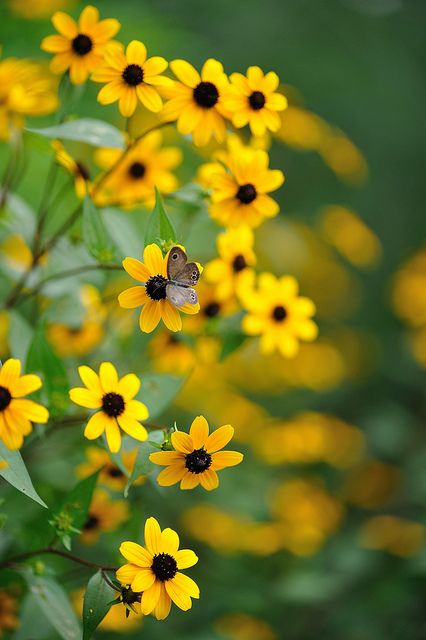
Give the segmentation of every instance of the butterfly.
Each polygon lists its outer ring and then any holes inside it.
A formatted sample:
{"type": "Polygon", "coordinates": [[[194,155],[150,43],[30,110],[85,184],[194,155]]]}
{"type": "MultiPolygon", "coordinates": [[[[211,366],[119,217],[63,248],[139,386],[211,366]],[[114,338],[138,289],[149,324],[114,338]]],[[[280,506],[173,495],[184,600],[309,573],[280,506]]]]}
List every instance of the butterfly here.
{"type": "Polygon", "coordinates": [[[197,304],[198,300],[197,293],[192,287],[196,285],[200,276],[199,268],[195,262],[189,262],[185,253],[179,246],[174,246],[170,251],[167,263],[167,273],[168,281],[166,285],[166,298],[176,307],[181,307],[188,303],[193,305],[197,304]]]}

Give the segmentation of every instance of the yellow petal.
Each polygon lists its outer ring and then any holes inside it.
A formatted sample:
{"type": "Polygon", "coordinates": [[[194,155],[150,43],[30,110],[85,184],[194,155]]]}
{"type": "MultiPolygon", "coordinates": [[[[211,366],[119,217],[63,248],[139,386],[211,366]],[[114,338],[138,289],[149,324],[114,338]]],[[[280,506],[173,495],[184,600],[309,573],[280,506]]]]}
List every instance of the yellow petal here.
{"type": "Polygon", "coordinates": [[[189,610],[192,606],[191,598],[179,585],[179,580],[177,584],[174,579],[165,582],[165,587],[168,594],[173,601],[181,610],[185,611],[189,610]]]}
{"type": "Polygon", "coordinates": [[[152,586],[155,581],[155,575],[152,570],[147,568],[148,569],[140,569],[132,582],[131,587],[134,592],[139,592],[144,591],[148,589],[152,586]]]}
{"type": "Polygon", "coordinates": [[[82,381],[89,390],[94,394],[102,398],[103,393],[100,382],[99,377],[90,367],[83,365],[78,368],[79,375],[82,381]]]}
{"type": "Polygon", "coordinates": [[[136,565],[140,567],[146,568],[152,566],[152,555],[148,553],[146,549],[140,545],[134,542],[129,541],[123,542],[120,546],[120,552],[132,565],[136,565]]]}
{"type": "Polygon", "coordinates": [[[100,380],[101,385],[104,393],[115,392],[117,391],[118,383],[118,377],[117,372],[113,364],[109,362],[103,362],[100,366],[99,374],[100,380]]]}
{"type": "Polygon", "coordinates": [[[0,412],[0,438],[8,449],[13,450],[19,449],[23,443],[23,435],[19,431],[10,428],[10,426],[5,419],[4,414],[0,412]]]}
{"type": "Polygon", "coordinates": [[[101,411],[94,414],[89,420],[85,428],[84,435],[87,439],[92,440],[100,437],[104,431],[109,418],[101,411]]]}
{"type": "MultiPolygon", "coordinates": [[[[111,104],[119,99],[121,92],[122,84],[121,80],[113,80],[107,84],[98,92],[97,99],[100,104],[105,105],[111,104]]],[[[99,76],[99,81],[102,81],[100,77],[99,76]]],[[[96,81],[98,81],[97,79],[95,74],[96,81]]]]}
{"type": "Polygon", "coordinates": [[[178,309],[167,300],[164,299],[162,307],[162,317],[165,324],[168,329],[174,332],[180,331],[182,328],[182,322],[178,309]]]}
{"type": "Polygon", "coordinates": [[[5,362],[0,370],[0,385],[8,388],[12,384],[19,378],[21,370],[21,362],[17,359],[10,358],[5,362]]]}
{"type": "Polygon", "coordinates": [[[118,299],[119,305],[123,308],[131,309],[136,308],[145,304],[148,298],[147,297],[146,291],[144,286],[136,286],[127,289],[118,295],[118,299]]]}
{"type": "Polygon", "coordinates": [[[90,32],[91,28],[99,21],[99,12],[97,8],[88,4],[83,10],[80,15],[79,22],[80,31],[84,33],[88,31],[90,32]]]}
{"type": "Polygon", "coordinates": [[[64,12],[58,11],[52,17],[52,22],[57,31],[69,39],[73,39],[78,35],[78,31],[76,22],[68,15],[64,12]]]}
{"type": "Polygon", "coordinates": [[[152,87],[147,84],[143,83],[138,85],[136,89],[137,96],[144,106],[151,111],[157,113],[162,109],[163,103],[161,98],[158,92],[152,87]]]}
{"type": "Polygon", "coordinates": [[[161,318],[161,306],[156,302],[149,299],[144,306],[141,312],[139,322],[140,327],[143,332],[147,333],[151,333],[157,326],[161,318]]]}
{"type": "Polygon", "coordinates": [[[213,469],[208,469],[200,474],[200,482],[203,487],[204,488],[209,491],[213,490],[217,488],[219,484],[219,479],[217,474],[213,469]]]}
{"type": "Polygon", "coordinates": [[[192,438],[187,434],[183,432],[179,431],[172,432],[171,438],[172,444],[175,449],[185,454],[192,453],[194,449],[192,438]]]}
{"type": "Polygon", "coordinates": [[[190,490],[198,486],[200,482],[200,477],[199,479],[200,474],[195,474],[191,472],[187,471],[187,472],[183,477],[180,484],[180,489],[183,490],[190,490]]]}
{"type": "Polygon", "coordinates": [[[33,392],[39,389],[42,385],[41,379],[37,375],[33,374],[28,374],[19,378],[14,382],[10,385],[10,389],[11,393],[14,398],[18,398],[24,396],[33,392]]]}
{"type": "Polygon", "coordinates": [[[70,68],[70,79],[72,83],[76,85],[83,84],[87,79],[89,75],[89,69],[87,64],[84,59],[73,59],[70,68]]]}
{"type": "Polygon", "coordinates": [[[131,400],[128,402],[126,402],[126,415],[127,415],[138,420],[145,420],[149,417],[149,413],[148,409],[145,404],[139,401],[135,400],[131,400]]]}
{"type": "Polygon", "coordinates": [[[183,459],[183,455],[181,453],[172,451],[159,451],[152,453],[149,457],[150,461],[161,466],[168,466],[174,463],[178,462],[183,459]]]}
{"type": "Polygon", "coordinates": [[[161,537],[162,535],[162,546],[164,553],[168,553],[174,557],[179,547],[179,537],[177,533],[173,529],[169,528],[165,528],[162,532],[161,537]]]}
{"type": "Polygon", "coordinates": [[[146,520],[144,534],[145,544],[149,552],[153,555],[161,552],[161,530],[158,521],[153,517],[151,517],[146,520]]]}
{"type": "Polygon", "coordinates": [[[158,56],[154,56],[146,60],[143,66],[144,75],[144,79],[149,77],[158,75],[165,71],[168,65],[167,61],[162,57],[158,56]]]}
{"type": "Polygon", "coordinates": [[[36,423],[43,424],[47,423],[49,417],[49,413],[47,409],[39,404],[27,399],[14,399],[10,406],[13,407],[13,410],[19,412],[26,418],[31,421],[36,423]]]}
{"type": "Polygon", "coordinates": [[[52,72],[56,74],[60,74],[69,68],[73,59],[72,54],[68,52],[58,54],[51,60],[50,64],[50,68],[52,72]]]}
{"type": "Polygon", "coordinates": [[[171,600],[165,588],[164,583],[159,582],[160,586],[160,594],[156,605],[153,611],[155,616],[157,620],[162,620],[166,618],[169,614],[171,607],[171,600]]]}
{"type": "MultiPolygon", "coordinates": [[[[126,564],[119,568],[116,573],[117,580],[122,584],[127,586],[131,584],[140,569],[139,566],[135,566],[134,564],[126,564]]],[[[126,542],[122,544],[127,544],[126,542]]],[[[152,563],[152,558],[151,561],[152,563]]]]}
{"type": "Polygon", "coordinates": [[[174,578],[173,581],[175,585],[190,597],[198,599],[200,595],[200,591],[197,584],[188,576],[179,572],[178,572],[174,578]]]}
{"type": "Polygon", "coordinates": [[[144,262],[149,271],[150,275],[166,275],[164,268],[164,261],[163,256],[161,250],[155,243],[145,246],[143,257],[144,257],[144,262]]]}
{"type": "Polygon", "coordinates": [[[149,615],[154,609],[159,601],[161,592],[163,586],[160,581],[155,581],[151,587],[147,590],[143,592],[141,600],[141,612],[145,615],[149,615]]]}
{"type": "Polygon", "coordinates": [[[71,44],[69,40],[61,36],[57,35],[52,35],[44,38],[42,41],[40,46],[43,51],[54,53],[62,53],[70,50],[71,44]]]}
{"type": "Polygon", "coordinates": [[[106,437],[108,446],[111,452],[115,453],[119,451],[121,446],[121,436],[119,428],[115,420],[111,420],[106,423],[106,437]]]}
{"type": "Polygon", "coordinates": [[[170,63],[170,67],[175,75],[178,79],[189,87],[194,88],[200,83],[201,79],[199,74],[191,64],[184,60],[177,59],[170,63]]]}
{"type": "Polygon", "coordinates": [[[242,453],[231,451],[220,451],[212,454],[212,464],[210,468],[216,471],[228,467],[237,465],[241,463],[244,457],[242,453]]]}
{"type": "Polygon", "coordinates": [[[207,421],[204,416],[197,416],[192,423],[189,433],[192,439],[193,443],[194,449],[198,449],[202,448],[205,444],[207,440],[209,433],[209,426],[207,421]]]}
{"type": "Polygon", "coordinates": [[[177,462],[161,471],[157,478],[157,481],[160,486],[171,486],[179,482],[182,478],[186,472],[186,468],[184,462],[177,462]]]}
{"type": "Polygon", "coordinates": [[[174,554],[175,561],[176,559],[178,569],[185,569],[194,566],[198,562],[198,558],[195,553],[191,550],[187,549],[182,549],[178,551],[174,554]]]}
{"type": "Polygon", "coordinates": [[[69,391],[70,398],[74,403],[89,409],[93,409],[100,408],[102,404],[101,398],[97,395],[85,388],[74,388],[69,391]]]}
{"type": "Polygon", "coordinates": [[[144,283],[146,283],[149,279],[151,275],[146,265],[140,261],[130,257],[128,257],[123,260],[122,265],[125,270],[131,277],[144,283]]]}
{"type": "Polygon", "coordinates": [[[139,441],[145,441],[148,437],[147,429],[136,420],[123,414],[123,415],[117,417],[118,424],[126,433],[135,439],[139,441]]]}
{"type": "Polygon", "coordinates": [[[140,380],[136,375],[131,373],[124,376],[119,380],[117,389],[119,394],[121,394],[126,401],[131,400],[138,392],[140,388],[140,380]]]}
{"type": "Polygon", "coordinates": [[[137,104],[137,98],[136,91],[134,87],[122,86],[121,95],[119,99],[119,110],[122,116],[127,118],[132,116],[136,108],[137,104]]]}
{"type": "Polygon", "coordinates": [[[223,448],[232,438],[234,434],[234,428],[230,425],[226,425],[219,428],[212,433],[211,433],[206,442],[205,447],[208,453],[213,453],[223,448]]]}
{"type": "Polygon", "coordinates": [[[133,40],[128,44],[126,51],[126,57],[128,64],[136,64],[142,66],[146,59],[147,53],[145,45],[141,42],[137,40],[133,40]]]}

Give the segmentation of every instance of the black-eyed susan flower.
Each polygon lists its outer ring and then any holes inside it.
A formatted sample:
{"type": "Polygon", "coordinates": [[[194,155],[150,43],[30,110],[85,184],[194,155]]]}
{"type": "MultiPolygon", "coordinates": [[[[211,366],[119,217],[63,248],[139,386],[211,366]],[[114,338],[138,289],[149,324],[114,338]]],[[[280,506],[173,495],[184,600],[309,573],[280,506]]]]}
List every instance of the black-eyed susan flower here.
{"type": "Polygon", "coordinates": [[[111,452],[119,452],[121,445],[121,437],[120,428],[126,433],[137,440],[142,441],[146,440],[148,435],[144,426],[140,424],[140,420],[145,420],[149,415],[147,407],[141,402],[134,399],[140,388],[140,381],[136,375],[131,373],[119,379],[115,367],[109,362],[103,362],[100,367],[98,376],[89,366],[80,366],[78,370],[81,380],[86,386],[82,388],[74,388],[70,390],[70,397],[73,402],[88,409],[97,409],[98,411],[91,416],[85,428],[84,435],[90,440],[98,438],[105,432],[107,443],[111,452]]]}
{"type": "MultiPolygon", "coordinates": [[[[183,323],[183,329],[185,333],[198,336],[202,334],[206,328],[207,323],[216,321],[230,316],[234,313],[238,311],[238,304],[235,298],[222,299],[218,296],[217,287],[203,280],[197,285],[197,292],[200,309],[198,314],[186,317],[183,323]]],[[[199,365],[199,356],[195,353],[195,360],[199,365]]]]}
{"type": "MultiPolygon", "coordinates": [[[[98,481],[99,483],[117,491],[123,490],[127,483],[128,477],[116,463],[111,458],[109,454],[106,450],[96,447],[88,447],[85,452],[86,461],[78,465],[75,471],[78,478],[85,478],[99,470],[100,472],[98,481]]],[[[130,476],[133,469],[137,454],[136,447],[134,450],[121,453],[121,459],[124,467],[130,476]]],[[[141,484],[144,480],[142,475],[131,484],[141,484]]]]}
{"type": "MultiPolygon", "coordinates": [[[[193,349],[186,341],[182,340],[174,333],[165,330],[156,334],[150,341],[148,347],[150,357],[151,357],[154,370],[163,373],[169,373],[175,375],[183,375],[188,373],[193,367],[195,363],[195,355],[193,349]]],[[[197,316],[190,316],[193,318],[197,316]]]]}
{"type": "Polygon", "coordinates": [[[142,203],[149,205],[154,203],[155,187],[162,193],[170,193],[178,188],[178,180],[172,171],[182,162],[182,152],[176,147],[162,147],[162,132],[154,131],[139,140],[129,151],[122,152],[116,149],[98,149],[95,155],[95,160],[100,167],[107,170],[114,168],[104,180],[101,176],[102,187],[99,191],[95,191],[94,201],[104,206],[110,204],[119,204],[123,206],[132,206],[142,203]]]}
{"type": "Polygon", "coordinates": [[[219,234],[216,241],[219,257],[208,263],[205,268],[204,275],[207,282],[214,284],[217,294],[218,300],[222,301],[237,296],[240,288],[245,286],[244,281],[251,277],[249,275],[256,262],[256,256],[254,252],[254,235],[250,227],[245,226],[241,226],[233,229],[229,229],[224,232],[219,234]]]}
{"type": "Polygon", "coordinates": [[[105,53],[105,61],[104,65],[95,70],[92,76],[92,81],[108,83],[100,91],[98,95],[98,101],[104,105],[119,101],[119,110],[122,116],[131,117],[135,111],[139,100],[149,111],[158,112],[162,109],[163,102],[155,86],[168,86],[172,81],[162,74],[169,65],[164,58],[157,56],[147,59],[147,51],[145,46],[141,41],[133,40],[127,47],[125,53],[122,44],[111,44],[105,53]]]}
{"type": "Polygon", "coordinates": [[[101,489],[96,489],[93,496],[86,521],[81,529],[80,540],[86,544],[92,544],[96,543],[102,533],[115,531],[125,522],[129,519],[130,513],[128,503],[124,500],[112,500],[108,493],[101,489]]]}
{"type": "Polygon", "coordinates": [[[116,575],[121,584],[128,586],[135,592],[142,592],[141,603],[141,610],[144,615],[153,614],[158,619],[165,619],[169,614],[172,601],[182,610],[187,611],[192,607],[192,598],[199,599],[199,589],[195,582],[180,571],[196,564],[199,559],[192,550],[186,549],[179,550],[179,538],[176,532],[169,528],[161,530],[159,524],[155,518],[149,517],[145,524],[145,547],[133,542],[123,542],[120,547],[120,551],[129,563],[118,569],[116,575]]]}
{"type": "Polygon", "coordinates": [[[317,324],[311,319],[315,312],[315,305],[308,297],[298,297],[298,282],[293,276],[284,276],[279,278],[269,273],[261,273],[258,279],[258,286],[256,290],[246,291],[243,300],[243,304],[248,311],[242,322],[242,328],[247,335],[260,336],[260,346],[262,353],[269,354],[277,350],[285,357],[293,357],[297,354],[299,346],[299,340],[312,341],[317,337],[318,331],[317,324]]]}
{"type": "Polygon", "coordinates": [[[118,296],[120,306],[128,309],[132,309],[143,306],[140,316],[139,323],[141,330],[146,333],[151,333],[162,319],[169,330],[176,332],[182,329],[182,322],[179,311],[189,314],[196,314],[199,310],[199,304],[186,304],[178,309],[166,298],[167,270],[168,253],[164,258],[159,247],[155,244],[151,244],[145,247],[143,256],[144,262],[127,256],[123,262],[123,267],[130,276],[144,284],[134,287],[128,288],[118,296]]]}
{"type": "Polygon", "coordinates": [[[267,130],[275,132],[280,128],[281,120],[278,112],[284,110],[287,106],[287,99],[281,94],[276,92],[280,81],[277,74],[271,71],[266,74],[257,66],[250,66],[245,77],[242,73],[233,73],[230,77],[230,87],[224,101],[224,105],[232,115],[232,124],[238,128],[249,125],[254,136],[263,136],[267,130]]]}
{"type": "Polygon", "coordinates": [[[220,142],[224,140],[225,134],[225,123],[224,119],[228,114],[224,106],[224,96],[228,89],[228,80],[221,63],[214,59],[209,59],[204,63],[200,75],[192,65],[183,60],[175,60],[170,63],[170,67],[179,81],[175,81],[171,87],[164,88],[163,92],[170,100],[165,104],[162,114],[163,118],[168,121],[177,120],[177,129],[183,135],[192,134],[195,145],[200,146],[206,145],[213,136],[220,142]]]}
{"type": "Polygon", "coordinates": [[[197,416],[192,423],[189,434],[181,431],[172,432],[171,441],[175,451],[166,451],[156,452],[150,455],[151,462],[168,467],[159,473],[157,480],[161,486],[169,486],[180,482],[180,489],[192,489],[200,484],[207,490],[212,490],[218,487],[219,483],[217,472],[227,467],[238,465],[243,459],[243,454],[233,451],[221,451],[230,441],[234,434],[233,426],[225,425],[217,429],[209,435],[209,426],[207,420],[202,416],[197,416]]]}
{"type": "Polygon", "coordinates": [[[277,215],[279,211],[279,204],[267,194],[281,187],[284,181],[284,175],[282,171],[269,169],[269,154],[262,150],[256,150],[243,146],[232,148],[225,156],[226,163],[217,162],[216,170],[210,166],[209,177],[210,187],[212,191],[209,213],[214,220],[225,227],[234,227],[245,225],[253,228],[259,226],[265,218],[271,218],[277,215]]]}
{"type": "Polygon", "coordinates": [[[66,150],[60,141],[54,141],[52,145],[55,151],[55,155],[56,161],[70,173],[74,177],[75,191],[78,198],[83,200],[90,186],[90,173],[88,167],[83,163],[74,159],[66,150]]]}
{"type": "MultiPolygon", "coordinates": [[[[111,606],[108,612],[99,625],[98,629],[105,632],[110,632],[129,633],[142,625],[143,617],[140,613],[140,602],[141,594],[133,592],[130,588],[119,587],[118,582],[114,587],[116,590],[117,596],[113,604],[122,606],[111,606]],[[131,611],[135,615],[129,615],[131,611]]],[[[71,597],[72,603],[77,614],[82,617],[85,588],[71,592],[71,597]]]]}
{"type": "Polygon", "coordinates": [[[35,402],[23,397],[39,389],[42,385],[41,379],[35,374],[21,375],[21,364],[19,360],[10,358],[6,361],[0,370],[0,438],[7,448],[14,450],[22,446],[24,436],[28,435],[32,430],[32,423],[46,424],[48,420],[49,414],[46,408],[35,402]]]}
{"type": "Polygon", "coordinates": [[[99,10],[89,5],[84,8],[79,18],[78,23],[67,14],[58,10],[52,17],[52,22],[59,34],[45,37],[41,44],[42,50],[55,54],[50,64],[50,68],[54,73],[61,74],[69,70],[71,82],[76,85],[84,83],[90,74],[102,64],[104,52],[107,45],[120,29],[120,23],[115,19],[99,20],[99,10]]]}

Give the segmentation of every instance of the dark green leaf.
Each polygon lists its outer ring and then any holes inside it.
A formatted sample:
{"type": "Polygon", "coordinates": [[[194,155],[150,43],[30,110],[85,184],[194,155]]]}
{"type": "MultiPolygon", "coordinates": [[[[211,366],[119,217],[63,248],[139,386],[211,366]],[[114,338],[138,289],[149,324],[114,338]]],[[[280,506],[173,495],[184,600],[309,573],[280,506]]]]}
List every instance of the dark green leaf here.
{"type": "MultiPolygon", "coordinates": [[[[57,512],[59,514],[63,513],[70,517],[72,527],[79,530],[83,527],[87,519],[89,509],[100,470],[77,483],[71,491],[66,497],[57,512]]],[[[58,516],[55,517],[57,521],[58,516]]]]}
{"type": "Polygon", "coordinates": [[[24,462],[19,451],[11,451],[5,447],[3,443],[0,440],[0,459],[8,461],[8,467],[4,469],[0,470],[0,474],[4,479],[21,492],[42,506],[48,508],[45,503],[36,492],[33,485],[24,462]]]}
{"type": "Polygon", "coordinates": [[[90,118],[84,118],[45,128],[28,128],[27,131],[50,138],[57,139],[78,141],[98,147],[111,147],[120,149],[124,149],[124,141],[122,133],[114,126],[106,122],[90,118]]]}
{"type": "Polygon", "coordinates": [[[168,244],[176,242],[176,236],[174,228],[168,217],[164,208],[163,200],[158,190],[156,188],[155,195],[155,205],[148,222],[145,238],[145,246],[146,246],[152,243],[161,243],[167,246],[168,244]]]}
{"type": "Polygon", "coordinates": [[[164,440],[164,433],[161,429],[156,431],[152,431],[149,435],[149,440],[141,443],[138,448],[138,451],[134,466],[131,473],[124,491],[124,496],[127,497],[131,484],[141,475],[147,475],[153,467],[153,463],[149,459],[150,454],[158,450],[154,443],[162,444],[164,440]]]}
{"type": "Polygon", "coordinates": [[[114,599],[114,592],[103,578],[100,570],[89,580],[84,596],[83,613],[83,640],[91,640],[93,633],[110,609],[112,600],[114,599]]]}
{"type": "Polygon", "coordinates": [[[10,317],[9,328],[9,340],[11,355],[16,358],[18,358],[23,364],[26,363],[27,354],[33,338],[33,329],[25,319],[16,310],[11,310],[9,313],[10,317]]]}
{"type": "Polygon", "coordinates": [[[83,241],[90,254],[102,263],[106,263],[110,261],[114,258],[115,251],[113,242],[107,231],[103,220],[101,211],[96,208],[90,198],[86,196],[83,206],[82,225],[82,231],[83,241]]]}
{"type": "Polygon", "coordinates": [[[152,419],[160,415],[170,404],[182,386],[184,379],[175,377],[170,375],[154,374],[142,375],[142,381],[140,398],[147,406],[149,410],[149,418],[152,419]]]}
{"type": "Polygon", "coordinates": [[[67,407],[69,402],[67,374],[63,363],[60,358],[56,355],[45,337],[44,327],[40,326],[35,333],[28,352],[26,364],[27,371],[33,373],[41,373],[43,378],[43,391],[45,390],[48,397],[50,413],[53,415],[60,413],[67,407]]]}
{"type": "Polygon", "coordinates": [[[224,336],[220,356],[220,360],[224,359],[241,346],[248,337],[241,333],[231,333],[224,336]]]}

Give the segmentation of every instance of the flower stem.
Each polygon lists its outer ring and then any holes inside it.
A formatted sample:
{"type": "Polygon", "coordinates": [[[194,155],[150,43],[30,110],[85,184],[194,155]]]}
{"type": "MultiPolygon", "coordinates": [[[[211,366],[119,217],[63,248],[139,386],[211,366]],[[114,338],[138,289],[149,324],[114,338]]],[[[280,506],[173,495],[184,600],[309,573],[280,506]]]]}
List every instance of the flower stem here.
{"type": "Polygon", "coordinates": [[[14,556],[11,558],[0,563],[0,569],[11,567],[16,564],[36,556],[46,554],[56,555],[62,557],[71,561],[88,567],[95,568],[104,572],[108,571],[113,572],[117,571],[117,567],[104,566],[84,559],[65,551],[59,550],[52,547],[46,547],[14,556]]]}

